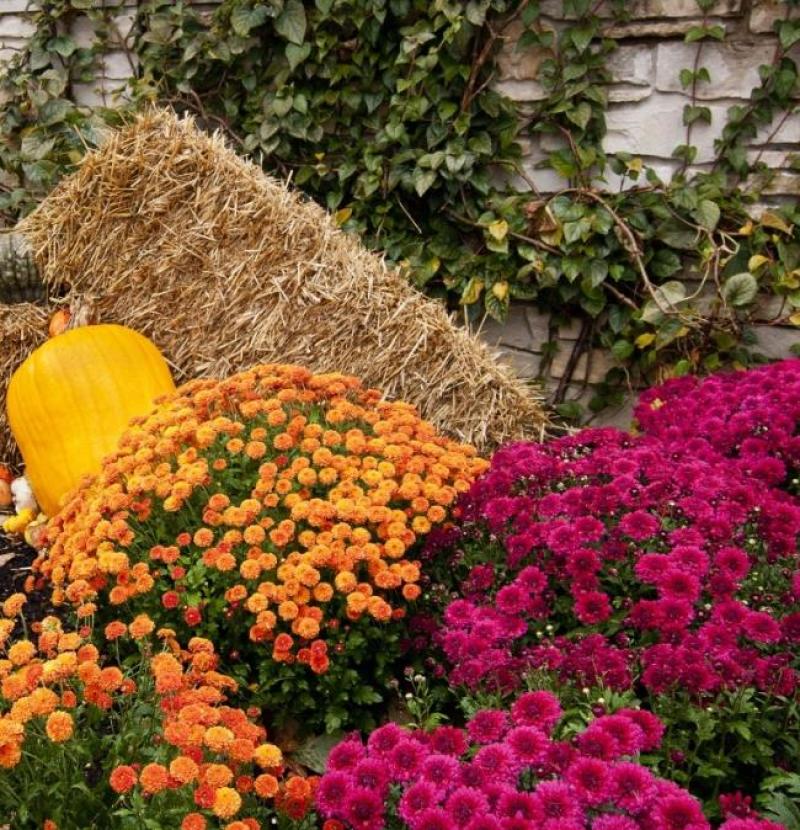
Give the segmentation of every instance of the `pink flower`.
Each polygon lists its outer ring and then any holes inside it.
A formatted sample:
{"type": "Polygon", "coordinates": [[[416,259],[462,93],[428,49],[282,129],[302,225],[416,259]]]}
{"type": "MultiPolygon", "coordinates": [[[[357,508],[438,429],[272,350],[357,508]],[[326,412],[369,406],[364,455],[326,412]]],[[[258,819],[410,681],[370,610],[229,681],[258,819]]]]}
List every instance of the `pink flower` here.
{"type": "Polygon", "coordinates": [[[512,718],[515,724],[520,725],[536,726],[548,734],[562,717],[562,711],[559,701],[552,693],[545,691],[535,691],[523,694],[516,700],[511,709],[512,718]]]}

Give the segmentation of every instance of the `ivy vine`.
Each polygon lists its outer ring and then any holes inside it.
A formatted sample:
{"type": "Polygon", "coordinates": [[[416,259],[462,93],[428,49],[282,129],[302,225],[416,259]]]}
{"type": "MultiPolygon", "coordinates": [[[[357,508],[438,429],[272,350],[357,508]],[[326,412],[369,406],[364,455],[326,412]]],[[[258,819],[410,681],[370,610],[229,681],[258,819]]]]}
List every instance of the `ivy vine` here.
{"type": "MultiPolygon", "coordinates": [[[[0,149],[0,212],[8,225],[25,212],[96,143],[103,127],[152,100],[194,113],[208,128],[222,128],[235,146],[331,209],[338,223],[402,267],[416,285],[477,321],[485,313],[502,320],[513,300],[528,300],[553,314],[553,326],[576,317],[582,326],[554,400],[565,414],[578,414],[567,398],[568,384],[583,352],[607,348],[617,364],[597,390],[592,409],[614,402],[631,383],[751,361],[747,328],[753,321],[800,324],[800,211],[795,203],[752,214],[773,173],[749,147],[757,135],[774,134],[797,108],[798,70],[788,51],[800,40],[800,22],[791,13],[800,0],[781,0],[787,15],[776,24],[775,56],[760,72],[760,86],[718,126],[713,166],[695,171],[694,125],[711,123],[711,111],[698,100],[702,85],[715,82],[702,60],[708,43],[725,39],[725,29],[712,21],[712,0],[697,0],[699,22],[684,37],[698,49],[693,64],[679,73],[689,100],[684,110],[685,142],[674,150],[678,170],[667,182],[635,156],[605,153],[609,56],[616,47],[595,1],[563,0],[564,24],[553,28],[532,0],[314,0],[226,0],[211,14],[183,2],[140,0],[132,33],[124,40],[113,23],[123,6],[108,0],[99,10],[91,0],[42,0],[30,15],[37,31],[0,77],[0,126],[7,141],[0,149]],[[524,111],[494,89],[496,55],[515,40],[519,49],[539,49],[542,99],[524,111]],[[75,85],[90,83],[102,69],[102,57],[111,47],[126,50],[136,71],[123,99],[108,107],[85,107],[76,102],[75,85]],[[521,164],[521,138],[543,135],[554,148],[542,163],[566,180],[561,193],[539,195],[521,164]],[[88,16],[94,35],[90,45],[79,45],[72,33],[78,16],[88,16]],[[776,312],[765,320],[758,299],[763,294],[779,298],[776,312]],[[621,181],[618,190],[607,187],[610,175],[621,181]]],[[[614,0],[611,12],[619,18],[635,13],[635,4],[614,0]]]]}

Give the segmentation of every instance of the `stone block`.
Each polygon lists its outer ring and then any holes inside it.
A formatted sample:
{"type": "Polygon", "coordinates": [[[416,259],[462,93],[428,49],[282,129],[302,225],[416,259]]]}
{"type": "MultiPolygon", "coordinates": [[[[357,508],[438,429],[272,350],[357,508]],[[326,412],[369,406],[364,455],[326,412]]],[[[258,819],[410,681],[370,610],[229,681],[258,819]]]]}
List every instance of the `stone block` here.
{"type": "Polygon", "coordinates": [[[537,77],[542,60],[547,56],[548,51],[534,46],[519,49],[518,42],[524,30],[520,21],[516,21],[506,32],[507,39],[497,56],[497,62],[496,66],[498,77],[502,80],[531,80],[537,77]]]}
{"type": "Polygon", "coordinates": [[[494,344],[501,348],[510,347],[519,350],[533,351],[532,335],[528,323],[524,306],[520,304],[511,304],[506,320],[502,323],[491,318],[486,319],[480,329],[481,337],[488,343],[494,344]]]}
{"type": "Polygon", "coordinates": [[[800,341],[800,330],[794,327],[760,325],[752,328],[752,332],[756,335],[758,345],[756,350],[772,359],[784,359],[792,356],[791,347],[800,341]]]}
{"type": "Polygon", "coordinates": [[[0,15],[30,11],[36,4],[28,0],[3,0],[0,3],[0,15]]]}
{"type": "MultiPolygon", "coordinates": [[[[672,93],[655,93],[640,102],[614,105],[609,107],[607,118],[608,132],[603,145],[608,153],[627,152],[640,156],[651,156],[668,160],[677,146],[686,143],[686,128],[682,123],[683,109],[687,102],[684,96],[672,93]]],[[[726,120],[728,103],[715,102],[709,104],[712,114],[712,125],[695,124],[692,130],[692,142],[698,149],[696,164],[712,161],[715,157],[713,144],[726,120]]]]}
{"type": "Polygon", "coordinates": [[[525,380],[531,380],[538,377],[541,361],[541,355],[536,353],[522,350],[518,350],[506,347],[499,349],[499,360],[510,368],[514,373],[518,377],[525,380]]]}
{"type": "MultiPolygon", "coordinates": [[[[692,18],[701,16],[695,0],[638,0],[631,10],[633,19],[664,18],[692,18]]],[[[708,12],[714,16],[735,16],[741,12],[743,5],[742,0],[718,0],[708,12]]],[[[543,14],[558,19],[564,19],[562,0],[542,0],[540,6],[543,14]]],[[[613,16],[612,6],[607,2],[603,2],[595,12],[606,19],[613,16]]]]}
{"type": "MultiPolygon", "coordinates": [[[[603,32],[606,37],[623,40],[627,38],[651,38],[683,36],[692,27],[702,22],[702,17],[670,17],[668,18],[640,19],[636,18],[630,21],[621,23],[610,22],[604,27],[603,32]]],[[[708,21],[710,25],[720,24],[727,30],[731,27],[725,24],[722,18],[712,18],[708,21]]]]}
{"type": "Polygon", "coordinates": [[[656,49],[650,44],[637,44],[635,45],[622,45],[609,56],[607,66],[615,82],[633,85],[650,87],[655,75],[655,67],[656,49]]]}
{"type": "Polygon", "coordinates": [[[32,36],[36,31],[35,27],[26,16],[14,14],[0,14],[0,38],[27,38],[32,36]]]}
{"type": "Polygon", "coordinates": [[[546,98],[547,94],[541,85],[536,80],[504,80],[494,84],[494,89],[501,94],[506,96],[512,100],[520,103],[538,101],[546,98]]]}
{"type": "MultiPolygon", "coordinates": [[[[100,57],[100,71],[104,78],[114,80],[123,80],[131,77],[134,73],[128,54],[122,51],[112,51],[100,57]]],[[[134,65],[136,64],[136,55],[131,55],[134,65]]]]}
{"type": "MultiPolygon", "coordinates": [[[[754,0],[750,13],[749,24],[750,31],[757,33],[770,33],[774,31],[774,24],[785,17],[788,5],[782,0],[754,0]]],[[[800,6],[789,7],[789,15],[793,18],[800,17],[800,6]]]]}
{"type": "MultiPolygon", "coordinates": [[[[589,353],[583,353],[577,362],[575,371],[573,375],[573,380],[581,383],[585,380],[589,383],[598,383],[602,381],[609,370],[617,365],[608,351],[594,349],[589,353]],[[591,354],[591,362],[588,361],[591,354]]],[[[570,358],[572,343],[563,343],[554,356],[550,370],[551,377],[559,379],[564,376],[570,358]]]]}
{"type": "MultiPolygon", "coordinates": [[[[766,37],[722,42],[708,42],[703,45],[699,64],[708,69],[711,78],[710,82],[699,82],[695,93],[699,100],[717,100],[723,98],[738,98],[749,99],[752,89],[760,85],[758,66],[771,62],[775,47],[774,39],[766,37]]],[[[665,92],[676,92],[690,97],[691,88],[683,88],[678,77],[682,69],[692,68],[697,54],[698,45],[672,41],[658,43],[656,62],[656,89],[665,92]]]]}
{"type": "Polygon", "coordinates": [[[768,143],[774,145],[780,144],[793,145],[800,143],[800,112],[795,112],[781,122],[776,121],[769,125],[764,126],[759,129],[753,141],[753,145],[763,145],[768,143]]]}
{"type": "Polygon", "coordinates": [[[611,103],[624,103],[637,102],[645,99],[651,94],[652,88],[648,86],[641,86],[624,83],[611,85],[607,89],[608,101],[611,103]]]}

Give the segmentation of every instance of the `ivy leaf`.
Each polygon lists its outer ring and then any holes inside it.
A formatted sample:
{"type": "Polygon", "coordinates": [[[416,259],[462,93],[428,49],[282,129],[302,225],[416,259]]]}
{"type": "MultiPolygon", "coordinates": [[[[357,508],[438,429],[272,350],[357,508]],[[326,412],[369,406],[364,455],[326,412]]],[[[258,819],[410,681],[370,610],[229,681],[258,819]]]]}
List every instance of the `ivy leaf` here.
{"type": "Polygon", "coordinates": [[[488,225],[487,230],[491,237],[498,241],[502,240],[506,237],[509,228],[508,224],[505,220],[501,219],[493,222],[488,225]]]}
{"type": "Polygon", "coordinates": [[[415,190],[418,196],[422,197],[433,184],[436,179],[436,172],[432,170],[424,170],[418,167],[414,171],[412,178],[415,190]]]}
{"type": "Polygon", "coordinates": [[[301,45],[305,36],[307,22],[303,3],[298,0],[288,0],[279,16],[275,19],[275,29],[280,35],[296,45],[301,45]]]}
{"type": "Polygon", "coordinates": [[[577,106],[566,113],[568,119],[581,129],[585,130],[592,114],[592,110],[590,105],[584,101],[577,106]]]}
{"type": "Polygon", "coordinates": [[[460,304],[465,305],[471,305],[478,300],[484,288],[484,282],[482,278],[476,277],[472,277],[463,290],[460,299],[460,304]]]}
{"type": "Polygon", "coordinates": [[[792,229],[780,215],[766,210],[761,216],[759,221],[762,226],[778,230],[789,235],[792,235],[792,229]]]}
{"type": "Polygon", "coordinates": [[[752,302],[756,296],[758,289],[758,284],[754,276],[748,272],[742,272],[731,277],[722,285],[722,297],[728,304],[737,307],[745,306],[752,302]]]}
{"type": "Polygon", "coordinates": [[[469,22],[475,26],[483,26],[490,3],[490,0],[469,0],[466,6],[465,16],[469,22]]]}
{"type": "Polygon", "coordinates": [[[611,349],[613,355],[618,361],[622,362],[628,359],[634,352],[634,345],[628,340],[621,339],[615,341],[612,346],[611,349]]]}
{"type": "Polygon", "coordinates": [[[642,308],[640,315],[641,321],[657,325],[664,319],[663,308],[671,312],[686,296],[685,286],[680,282],[673,279],[654,289],[654,297],[648,300],[642,308]]]}
{"type": "Polygon", "coordinates": [[[77,48],[76,42],[69,35],[60,35],[51,39],[47,44],[47,48],[65,58],[73,54],[77,48]]]}
{"type": "Polygon", "coordinates": [[[286,46],[285,53],[289,66],[292,71],[300,64],[308,58],[311,52],[311,43],[305,43],[299,45],[290,42],[286,46]]]}
{"type": "Polygon", "coordinates": [[[721,216],[721,212],[719,206],[711,200],[705,199],[700,202],[693,215],[701,226],[707,230],[712,231],[716,228],[721,216]]]}
{"type": "Polygon", "coordinates": [[[233,32],[241,37],[248,37],[252,29],[257,27],[264,23],[268,15],[267,7],[263,5],[259,5],[252,8],[237,5],[232,11],[230,21],[233,32]]]}

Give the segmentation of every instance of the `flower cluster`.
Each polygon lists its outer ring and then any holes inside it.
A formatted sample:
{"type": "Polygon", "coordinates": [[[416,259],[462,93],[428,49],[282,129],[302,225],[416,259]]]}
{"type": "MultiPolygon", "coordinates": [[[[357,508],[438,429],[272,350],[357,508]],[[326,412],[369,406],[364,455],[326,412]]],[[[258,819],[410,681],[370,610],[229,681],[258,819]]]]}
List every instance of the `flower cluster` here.
{"type": "Polygon", "coordinates": [[[274,662],[325,674],[335,653],[347,648],[341,634],[362,622],[370,632],[405,617],[407,605],[419,596],[420,567],[414,557],[418,540],[446,518],[450,506],[486,465],[471,448],[443,439],[407,403],[382,401],[378,392],[363,389],[354,377],[314,374],[294,366],[266,365],[219,381],[197,381],[187,384],[146,417],[134,422],[100,474],[80,487],[49,528],[51,546],[36,568],[53,586],[53,601],[80,604],[96,600],[102,615],[112,605],[131,616],[140,611],[188,636],[194,633],[211,636],[222,653],[238,656],[246,639],[268,649],[274,662]]]}
{"type": "MultiPolygon", "coordinates": [[[[679,786],[659,778],[632,759],[640,752],[657,748],[664,727],[652,714],[631,709],[596,718],[570,741],[554,739],[553,729],[562,717],[558,698],[545,691],[526,693],[516,700],[510,710],[486,709],[477,712],[464,730],[444,725],[427,734],[390,724],[373,731],[365,744],[358,738],[349,738],[333,749],[317,792],[317,809],[327,820],[325,830],[380,830],[387,825],[419,830],[517,830],[534,827],[550,830],[638,830],[710,830],[698,801],[679,786]]],[[[776,830],[779,826],[756,818],[726,820],[723,830],[776,830]]]]}
{"type": "MultiPolygon", "coordinates": [[[[160,742],[169,749],[170,757],[143,765],[123,764],[114,768],[109,779],[111,787],[117,794],[128,794],[136,789],[150,798],[164,791],[185,791],[193,808],[183,819],[184,828],[206,828],[206,818],[228,820],[250,807],[256,811],[260,802],[271,802],[292,818],[302,818],[310,806],[316,779],[290,775],[284,778],[284,759],[278,746],[266,741],[266,730],[254,720],[260,714],[257,709],[246,711],[226,704],[227,696],[236,692],[238,685],[234,679],[218,671],[218,657],[210,640],[197,637],[191,639],[186,650],[181,649],[171,630],[163,629],[156,632],[167,648],[150,658],[150,669],[162,716],[159,732],[160,742]]],[[[128,626],[128,635],[140,639],[147,638],[155,625],[143,615],[128,626]]],[[[262,823],[252,817],[236,819],[250,830],[258,830],[262,823]]],[[[115,641],[121,636],[120,623],[110,623],[105,632],[115,641]]]]}
{"type": "Polygon", "coordinates": [[[744,473],[773,485],[783,485],[800,467],[800,436],[797,429],[800,422],[800,360],[791,359],[744,371],[715,374],[705,379],[689,376],[673,379],[642,393],[635,411],[635,418],[641,430],[683,453],[693,452],[696,447],[706,451],[711,447],[723,456],[733,459],[744,473]]]}
{"type": "MultiPolygon", "coordinates": [[[[462,568],[462,596],[447,607],[440,640],[452,668],[451,680],[474,688],[490,680],[503,686],[522,680],[521,668],[546,666],[574,683],[629,688],[635,675],[654,694],[680,687],[700,695],[749,685],[781,695],[793,694],[798,680],[797,644],[800,640],[800,573],[795,551],[800,524],[800,508],[788,498],[732,471],[730,464],[712,454],[670,455],[655,438],[635,438],[613,430],[589,430],[545,445],[517,444],[497,452],[490,470],[460,503],[462,531],[445,556],[447,568],[462,568]]],[[[432,540],[433,555],[444,556],[432,540]]]]}
{"type": "Polygon", "coordinates": [[[15,767],[21,760],[26,739],[37,723],[42,723],[45,736],[52,742],[60,744],[69,741],[75,731],[75,710],[80,705],[87,704],[106,711],[120,695],[129,695],[136,690],[135,683],[116,667],[101,667],[99,650],[84,636],[89,632],[65,631],[59,619],[50,615],[35,625],[38,636],[35,641],[26,638],[10,641],[17,621],[13,619],[20,614],[25,603],[24,594],[14,594],[3,602],[4,619],[0,619],[0,649],[5,655],[0,661],[0,767],[7,769],[15,767]]]}

